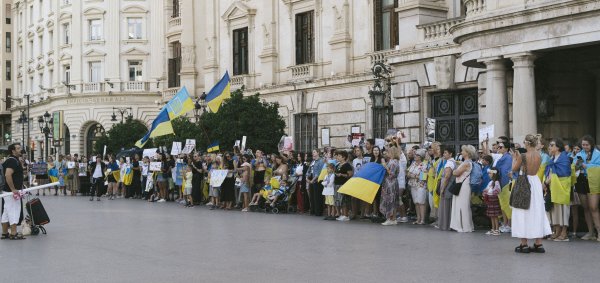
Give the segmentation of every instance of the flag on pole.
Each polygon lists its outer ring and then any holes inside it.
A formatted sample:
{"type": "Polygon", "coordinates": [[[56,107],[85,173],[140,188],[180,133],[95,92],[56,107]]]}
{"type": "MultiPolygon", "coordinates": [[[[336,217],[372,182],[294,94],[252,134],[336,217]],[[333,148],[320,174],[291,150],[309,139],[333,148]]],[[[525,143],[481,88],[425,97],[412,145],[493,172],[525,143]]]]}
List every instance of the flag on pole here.
{"type": "Polygon", "coordinates": [[[212,152],[219,151],[219,141],[215,141],[209,145],[207,149],[207,152],[211,153],[212,152]]]}
{"type": "Polygon", "coordinates": [[[374,162],[370,162],[362,166],[360,170],[341,187],[338,192],[355,197],[369,203],[372,203],[383,180],[385,175],[385,168],[380,164],[374,162]]]}
{"type": "Polygon", "coordinates": [[[194,103],[190,97],[188,91],[184,85],[177,93],[164,107],[168,111],[168,115],[171,120],[185,114],[190,111],[194,109],[194,103]]]}
{"type": "Polygon", "coordinates": [[[142,148],[151,137],[156,137],[174,133],[172,125],[167,109],[163,108],[153,122],[150,129],[146,135],[136,142],[135,147],[142,148]]]}
{"type": "Polygon", "coordinates": [[[222,78],[209,92],[206,97],[206,101],[208,106],[213,113],[217,113],[223,101],[231,96],[230,91],[230,79],[227,71],[222,78]]]}

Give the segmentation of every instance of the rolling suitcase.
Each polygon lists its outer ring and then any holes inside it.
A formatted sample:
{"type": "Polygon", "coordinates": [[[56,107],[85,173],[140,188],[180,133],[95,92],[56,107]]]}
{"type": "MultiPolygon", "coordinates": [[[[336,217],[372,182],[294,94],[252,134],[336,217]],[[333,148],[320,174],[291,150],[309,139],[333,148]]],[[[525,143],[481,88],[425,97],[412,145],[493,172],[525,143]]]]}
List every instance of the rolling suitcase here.
{"type": "Polygon", "coordinates": [[[39,198],[34,198],[26,203],[26,209],[28,213],[31,217],[32,225],[32,229],[35,227],[42,231],[43,234],[46,234],[46,231],[42,225],[44,225],[50,222],[50,220],[39,198]]]}

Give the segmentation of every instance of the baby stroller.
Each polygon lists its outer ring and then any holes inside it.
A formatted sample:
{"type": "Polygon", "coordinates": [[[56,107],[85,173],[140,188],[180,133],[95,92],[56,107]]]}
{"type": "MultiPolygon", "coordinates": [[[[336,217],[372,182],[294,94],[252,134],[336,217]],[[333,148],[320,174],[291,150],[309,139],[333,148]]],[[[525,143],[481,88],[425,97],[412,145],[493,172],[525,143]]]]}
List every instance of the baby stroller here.
{"type": "Polygon", "coordinates": [[[277,214],[281,212],[288,212],[289,204],[290,199],[293,194],[296,180],[296,178],[290,179],[290,185],[280,185],[279,180],[275,178],[273,178],[270,183],[266,185],[261,191],[261,196],[258,201],[257,205],[251,205],[250,210],[254,212],[260,211],[272,213],[277,214]]]}

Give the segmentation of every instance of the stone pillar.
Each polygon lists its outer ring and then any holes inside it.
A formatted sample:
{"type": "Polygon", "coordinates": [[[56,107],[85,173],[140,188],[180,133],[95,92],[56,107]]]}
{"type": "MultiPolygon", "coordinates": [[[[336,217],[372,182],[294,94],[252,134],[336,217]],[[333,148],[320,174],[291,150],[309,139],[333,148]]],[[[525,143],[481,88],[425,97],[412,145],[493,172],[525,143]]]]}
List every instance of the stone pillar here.
{"type": "Polygon", "coordinates": [[[535,56],[528,52],[513,55],[509,58],[514,62],[513,105],[513,134],[514,142],[521,143],[527,134],[537,134],[537,121],[536,100],[535,83],[534,64],[535,56]]]}
{"type": "Polygon", "coordinates": [[[494,137],[505,136],[509,136],[508,120],[508,99],[506,83],[506,67],[504,61],[501,57],[492,57],[479,60],[481,62],[485,64],[487,68],[486,73],[486,87],[485,98],[486,104],[484,117],[486,118],[486,126],[494,125],[494,137]]]}
{"type": "MultiPolygon", "coordinates": [[[[335,28],[334,34],[328,43],[331,45],[332,71],[332,75],[345,75],[351,73],[351,46],[352,40],[349,29],[350,10],[350,6],[347,0],[345,0],[343,5],[341,7],[334,5],[333,8],[334,12],[332,21],[335,28]]],[[[324,74],[325,77],[328,74],[324,74]]]]}

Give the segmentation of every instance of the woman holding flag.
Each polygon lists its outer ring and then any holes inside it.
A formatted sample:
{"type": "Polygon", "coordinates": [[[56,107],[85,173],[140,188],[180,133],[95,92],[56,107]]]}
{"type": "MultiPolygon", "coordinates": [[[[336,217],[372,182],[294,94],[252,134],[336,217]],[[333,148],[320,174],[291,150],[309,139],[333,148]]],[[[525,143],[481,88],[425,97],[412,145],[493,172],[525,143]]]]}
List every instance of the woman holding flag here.
{"type": "Polygon", "coordinates": [[[549,153],[551,157],[544,173],[545,179],[544,191],[547,193],[549,188],[553,205],[548,215],[550,223],[553,227],[553,233],[551,237],[554,241],[569,241],[567,232],[569,224],[570,210],[571,172],[571,164],[567,152],[564,151],[564,144],[561,139],[552,139],[548,146],[549,153]]]}

